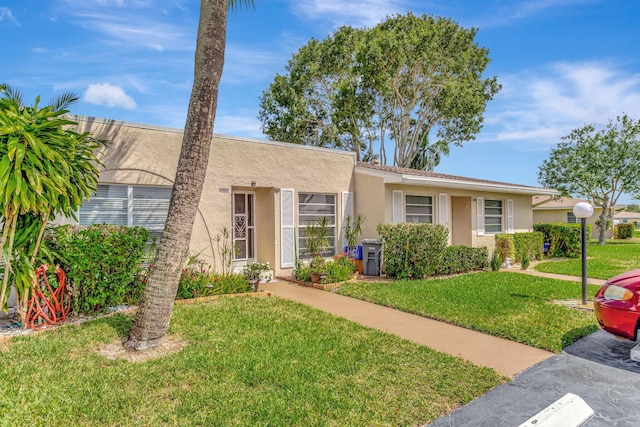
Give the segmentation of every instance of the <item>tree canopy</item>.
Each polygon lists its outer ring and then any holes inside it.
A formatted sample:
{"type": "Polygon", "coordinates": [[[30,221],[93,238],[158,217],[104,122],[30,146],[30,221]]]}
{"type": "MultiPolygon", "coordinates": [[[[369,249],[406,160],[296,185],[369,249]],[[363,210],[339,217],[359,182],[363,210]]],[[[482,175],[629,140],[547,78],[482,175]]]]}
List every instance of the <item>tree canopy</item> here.
{"type": "Polygon", "coordinates": [[[635,121],[625,114],[609,122],[605,129],[598,130],[591,124],[575,129],[561,140],[557,147],[552,149],[549,157],[539,168],[538,178],[541,185],[556,189],[566,196],[576,196],[589,199],[595,205],[603,208],[600,218],[601,228],[599,241],[604,244],[607,219],[611,219],[613,214],[612,210],[622,193],[637,194],[640,190],[640,120],[635,121]]]}
{"type": "Polygon", "coordinates": [[[500,89],[496,77],[483,78],[482,74],[489,62],[488,51],[474,43],[476,28],[466,29],[451,20],[424,15],[419,17],[410,13],[391,17],[371,29],[355,29],[348,26],[342,27],[323,41],[313,39],[299,50],[288,63],[285,74],[277,75],[267,90],[262,93],[259,116],[264,133],[271,139],[295,143],[344,149],[355,152],[361,161],[378,156],[385,165],[391,159],[396,166],[432,169],[442,155],[447,155],[450,144],[460,145],[474,138],[481,128],[486,104],[500,89]]]}

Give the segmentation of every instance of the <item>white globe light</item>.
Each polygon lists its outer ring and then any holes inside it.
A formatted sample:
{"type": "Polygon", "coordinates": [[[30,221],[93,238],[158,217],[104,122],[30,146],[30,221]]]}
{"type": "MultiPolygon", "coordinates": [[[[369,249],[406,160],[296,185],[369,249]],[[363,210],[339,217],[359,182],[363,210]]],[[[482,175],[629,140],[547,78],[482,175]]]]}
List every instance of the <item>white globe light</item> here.
{"type": "Polygon", "coordinates": [[[588,218],[592,216],[594,211],[594,209],[592,205],[586,202],[579,202],[574,206],[573,210],[573,214],[578,218],[588,218]]]}

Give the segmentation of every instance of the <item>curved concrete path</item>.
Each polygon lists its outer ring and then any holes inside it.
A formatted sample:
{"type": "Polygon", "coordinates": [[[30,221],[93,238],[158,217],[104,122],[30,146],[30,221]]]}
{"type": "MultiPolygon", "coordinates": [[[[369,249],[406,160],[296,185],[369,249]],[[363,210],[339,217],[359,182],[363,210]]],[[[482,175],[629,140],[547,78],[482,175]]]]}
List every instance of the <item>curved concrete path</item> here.
{"type": "Polygon", "coordinates": [[[408,340],[424,345],[436,350],[460,357],[478,365],[491,367],[503,375],[510,377],[554,355],[550,352],[478,332],[352,298],[283,281],[275,281],[259,286],[264,290],[269,291],[275,296],[299,302],[367,326],[397,335],[408,340]]]}

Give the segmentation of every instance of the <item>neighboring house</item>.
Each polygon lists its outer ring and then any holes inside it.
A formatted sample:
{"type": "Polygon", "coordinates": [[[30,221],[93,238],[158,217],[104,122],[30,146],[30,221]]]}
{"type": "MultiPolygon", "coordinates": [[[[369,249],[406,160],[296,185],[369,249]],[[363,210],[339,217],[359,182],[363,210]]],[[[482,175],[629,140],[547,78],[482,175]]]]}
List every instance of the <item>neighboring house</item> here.
{"type": "Polygon", "coordinates": [[[636,227],[640,227],[640,213],[636,212],[632,212],[623,210],[615,213],[614,216],[614,225],[621,223],[633,223],[636,227]]]}
{"type": "MultiPolygon", "coordinates": [[[[306,227],[322,217],[328,217],[332,233],[332,253],[342,253],[341,229],[346,215],[364,215],[366,219],[364,237],[377,238],[376,226],[380,223],[407,221],[443,224],[450,230],[450,243],[494,248],[494,234],[532,230],[531,196],[535,194],[555,195],[554,190],[355,162],[354,153],[278,142],[214,135],[205,183],[191,240],[191,252],[220,270],[217,239],[226,227],[236,249],[234,266],[238,267],[254,261],[269,262],[276,274],[290,272],[297,258],[304,255],[306,227]]],[[[182,140],[182,130],[84,117],[74,116],[80,132],[90,131],[95,137],[111,142],[98,155],[103,164],[96,195],[83,204],[78,214],[79,224],[104,223],[146,226],[158,237],[163,229],[182,140]]]]}
{"type": "MultiPolygon", "coordinates": [[[[586,202],[592,205],[594,204],[588,200],[566,197],[556,198],[544,195],[533,196],[532,202],[533,210],[533,219],[534,223],[580,223],[573,213],[573,207],[580,202],[586,202]]],[[[592,225],[592,238],[599,238],[599,227],[595,224],[599,217],[602,211],[601,207],[594,206],[594,214],[585,222],[592,225]]],[[[612,230],[608,229],[606,234],[606,238],[612,238],[612,230]]],[[[622,208],[624,206],[615,205],[613,210],[622,208]]]]}
{"type": "Polygon", "coordinates": [[[557,191],[535,187],[455,176],[404,168],[385,166],[358,162],[355,168],[355,212],[367,216],[365,237],[376,237],[376,227],[378,223],[413,222],[426,222],[445,225],[449,230],[449,242],[454,245],[487,246],[492,252],[495,242],[495,234],[532,231],[533,217],[531,206],[531,197],[535,194],[556,195],[557,191]]]}

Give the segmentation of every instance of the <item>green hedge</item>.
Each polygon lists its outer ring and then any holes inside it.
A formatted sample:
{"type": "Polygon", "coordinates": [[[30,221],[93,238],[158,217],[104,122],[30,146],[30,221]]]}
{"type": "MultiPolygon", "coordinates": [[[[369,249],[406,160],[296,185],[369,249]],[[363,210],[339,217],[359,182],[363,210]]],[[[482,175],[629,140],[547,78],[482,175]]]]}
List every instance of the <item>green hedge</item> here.
{"type": "Polygon", "coordinates": [[[377,230],[383,242],[383,262],[386,275],[391,278],[405,278],[418,279],[434,275],[440,264],[448,239],[448,229],[441,225],[406,223],[378,225],[377,230]]]}
{"type": "Polygon", "coordinates": [[[488,249],[485,247],[478,247],[474,248],[461,245],[448,246],[444,251],[441,261],[436,270],[436,274],[441,275],[456,274],[487,269],[489,265],[488,249]]]}
{"type": "Polygon", "coordinates": [[[635,229],[635,225],[632,223],[620,223],[615,226],[614,231],[614,239],[629,239],[633,237],[633,233],[635,229]]]}
{"type": "Polygon", "coordinates": [[[516,262],[522,262],[525,255],[529,260],[536,259],[541,259],[543,255],[544,240],[544,236],[542,232],[534,231],[536,232],[530,232],[516,233],[513,235],[515,246],[516,262]]]}
{"type": "MultiPolygon", "coordinates": [[[[550,245],[547,256],[552,257],[567,257],[574,258],[580,256],[580,244],[581,224],[555,223],[538,223],[533,226],[534,230],[543,233],[545,243],[550,245]]],[[[587,223],[586,228],[587,239],[591,236],[592,230],[592,225],[587,223]]]]}
{"type": "Polygon", "coordinates": [[[88,227],[62,226],[50,229],[47,235],[47,244],[54,254],[54,261],[64,269],[69,280],[72,296],[72,310],[77,313],[91,313],[103,311],[122,304],[138,304],[143,285],[141,280],[142,264],[146,254],[146,245],[149,235],[148,231],[141,227],[126,227],[110,225],[93,225],[88,227]]]}

